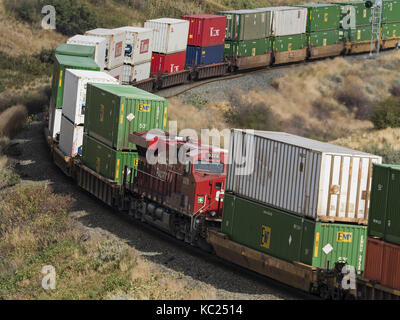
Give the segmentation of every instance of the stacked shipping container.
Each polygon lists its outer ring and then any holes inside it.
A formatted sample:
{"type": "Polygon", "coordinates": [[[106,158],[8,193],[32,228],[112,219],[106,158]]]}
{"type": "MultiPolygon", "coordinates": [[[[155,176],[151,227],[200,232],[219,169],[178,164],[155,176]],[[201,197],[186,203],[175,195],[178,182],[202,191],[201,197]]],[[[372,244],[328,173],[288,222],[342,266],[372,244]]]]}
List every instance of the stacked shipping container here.
{"type": "Polygon", "coordinates": [[[394,47],[398,44],[400,37],[400,1],[398,0],[392,1],[394,0],[383,0],[382,17],[381,36],[384,42],[384,48],[390,47],[394,47]]]}
{"type": "Polygon", "coordinates": [[[74,157],[78,154],[81,154],[81,149],[83,140],[84,122],[86,103],[86,92],[88,83],[117,83],[116,79],[104,72],[66,69],[66,72],[64,90],[64,101],[62,110],[62,114],[60,138],[59,148],[66,155],[74,157]]]}
{"type": "Polygon", "coordinates": [[[374,165],[371,192],[371,200],[370,219],[368,231],[368,237],[366,261],[367,262],[364,276],[369,279],[375,280],[388,287],[400,290],[400,272],[398,266],[400,262],[400,200],[399,196],[400,192],[400,165],[374,165]]]}
{"type": "Polygon", "coordinates": [[[237,242],[268,254],[290,261],[298,261],[318,267],[330,267],[342,257],[360,272],[364,269],[364,256],[367,233],[370,182],[372,164],[382,162],[380,157],[333,145],[283,133],[258,131],[248,133],[241,130],[232,130],[227,175],[222,226],[224,232],[237,242]]]}
{"type": "Polygon", "coordinates": [[[137,166],[137,160],[136,146],[129,142],[129,134],[138,131],[157,129],[166,130],[167,126],[168,106],[168,101],[160,97],[134,87],[109,84],[89,84],[87,88],[86,109],[84,127],[82,158],[83,163],[103,176],[114,181],[120,185],[123,181],[123,171],[126,164],[131,168],[137,166]]]}
{"type": "Polygon", "coordinates": [[[186,54],[186,65],[193,66],[215,64],[223,62],[224,52],[224,46],[226,27],[226,17],[221,15],[201,14],[189,15],[182,17],[182,19],[189,21],[189,27],[188,44],[186,54]]]}
{"type": "Polygon", "coordinates": [[[342,40],[343,35],[343,31],[339,31],[340,25],[340,6],[336,4],[309,4],[300,6],[308,9],[306,33],[307,41],[310,53],[308,54],[311,57],[336,56],[342,52],[344,48],[344,44],[342,40]]]}
{"type": "Polygon", "coordinates": [[[220,15],[226,16],[226,37],[224,54],[227,59],[237,61],[237,65],[243,64],[256,67],[259,64],[269,65],[271,58],[271,48],[270,33],[271,23],[270,12],[260,9],[254,9],[252,10],[238,10],[226,11],[218,13],[220,15]]]}
{"type": "Polygon", "coordinates": [[[185,65],[187,41],[188,41],[189,27],[189,21],[185,20],[168,18],[159,18],[161,19],[148,20],[145,22],[144,27],[154,30],[153,51],[151,65],[151,73],[155,74],[168,73],[175,73],[184,70],[185,65]]]}

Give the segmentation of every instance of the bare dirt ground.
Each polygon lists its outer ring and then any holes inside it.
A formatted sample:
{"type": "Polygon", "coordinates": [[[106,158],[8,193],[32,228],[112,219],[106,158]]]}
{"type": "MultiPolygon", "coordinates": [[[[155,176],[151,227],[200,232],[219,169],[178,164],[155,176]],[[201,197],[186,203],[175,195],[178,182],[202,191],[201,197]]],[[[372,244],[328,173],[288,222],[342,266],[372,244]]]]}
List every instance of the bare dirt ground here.
{"type": "Polygon", "coordinates": [[[185,245],[170,241],[166,235],[160,234],[126,218],[111,209],[75,185],[72,180],[65,176],[53,163],[43,134],[44,122],[38,121],[32,123],[29,128],[21,132],[12,142],[12,147],[8,150],[8,155],[14,167],[21,177],[23,183],[46,183],[53,188],[56,193],[70,194],[76,201],[70,214],[91,232],[110,233],[116,236],[136,249],[149,260],[158,265],[161,270],[183,276],[196,286],[204,284],[210,285],[215,289],[217,299],[249,299],[256,300],[299,299],[305,298],[301,293],[269,279],[263,279],[226,263],[194,253],[185,245]]]}

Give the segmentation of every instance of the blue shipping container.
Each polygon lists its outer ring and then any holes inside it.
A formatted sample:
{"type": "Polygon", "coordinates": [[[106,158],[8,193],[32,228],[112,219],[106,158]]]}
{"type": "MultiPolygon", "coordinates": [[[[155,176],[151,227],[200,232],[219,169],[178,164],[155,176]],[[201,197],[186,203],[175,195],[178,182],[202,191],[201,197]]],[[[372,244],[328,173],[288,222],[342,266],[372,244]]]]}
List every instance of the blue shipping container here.
{"type": "Polygon", "coordinates": [[[217,46],[201,47],[191,46],[187,46],[186,57],[186,65],[190,66],[215,64],[223,62],[224,50],[224,45],[219,45],[217,46]]]}

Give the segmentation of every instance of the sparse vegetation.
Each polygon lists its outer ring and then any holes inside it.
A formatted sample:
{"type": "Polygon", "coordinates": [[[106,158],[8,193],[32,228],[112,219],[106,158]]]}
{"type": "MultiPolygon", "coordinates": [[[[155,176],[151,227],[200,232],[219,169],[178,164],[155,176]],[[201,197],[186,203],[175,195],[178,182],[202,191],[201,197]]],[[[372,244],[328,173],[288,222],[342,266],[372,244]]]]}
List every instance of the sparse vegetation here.
{"type": "Polygon", "coordinates": [[[400,98],[392,96],[384,100],[374,107],[371,118],[373,124],[376,129],[384,129],[390,127],[395,128],[400,126],[400,98]]]}

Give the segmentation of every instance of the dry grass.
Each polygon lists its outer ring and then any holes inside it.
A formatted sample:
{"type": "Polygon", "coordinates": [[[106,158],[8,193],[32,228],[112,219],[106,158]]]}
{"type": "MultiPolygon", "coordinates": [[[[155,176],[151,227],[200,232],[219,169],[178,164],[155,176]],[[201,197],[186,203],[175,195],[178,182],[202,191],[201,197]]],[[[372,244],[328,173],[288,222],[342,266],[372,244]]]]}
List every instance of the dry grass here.
{"type": "Polygon", "coordinates": [[[28,55],[40,53],[44,49],[55,49],[60,43],[65,42],[66,37],[54,31],[35,28],[10,16],[5,12],[3,0],[0,0],[0,49],[10,55],[17,56],[17,55],[26,54],[28,55]]]}
{"type": "Polygon", "coordinates": [[[25,126],[26,120],[28,114],[25,106],[20,105],[16,105],[9,108],[0,114],[0,136],[3,136],[11,138],[20,130],[25,126]]]}

